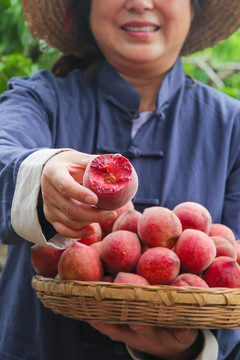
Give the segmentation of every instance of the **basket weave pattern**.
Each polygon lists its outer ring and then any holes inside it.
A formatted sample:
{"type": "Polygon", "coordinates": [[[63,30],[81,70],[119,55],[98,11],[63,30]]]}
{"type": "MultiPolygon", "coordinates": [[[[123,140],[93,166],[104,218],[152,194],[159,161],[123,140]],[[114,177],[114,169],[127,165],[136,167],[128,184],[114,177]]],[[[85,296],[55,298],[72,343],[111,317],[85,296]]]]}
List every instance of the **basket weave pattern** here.
{"type": "Polygon", "coordinates": [[[55,313],[79,320],[88,321],[103,321],[107,323],[144,325],[164,327],[180,327],[209,329],[224,328],[240,328],[240,289],[214,288],[208,289],[166,286],[145,286],[125,284],[117,284],[98,282],[88,282],[57,280],[43,277],[36,275],[32,280],[32,285],[44,306],[51,309],[55,313]]]}

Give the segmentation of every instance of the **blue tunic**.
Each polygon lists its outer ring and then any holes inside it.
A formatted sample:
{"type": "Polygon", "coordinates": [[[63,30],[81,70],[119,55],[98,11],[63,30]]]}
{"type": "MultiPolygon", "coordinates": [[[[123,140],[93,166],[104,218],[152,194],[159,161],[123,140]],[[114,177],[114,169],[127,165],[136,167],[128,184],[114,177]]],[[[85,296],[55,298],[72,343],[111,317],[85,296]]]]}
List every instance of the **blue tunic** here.
{"type": "MultiPolygon", "coordinates": [[[[206,86],[192,80],[184,74],[180,58],[165,78],[159,91],[155,111],[150,118],[138,131],[132,140],[131,136],[132,120],[137,117],[140,100],[138,92],[123,80],[107,62],[102,63],[96,75],[90,80],[84,77],[81,71],[70,72],[65,78],[55,78],[50,71],[41,71],[29,78],[13,78],[9,83],[9,90],[0,97],[0,241],[9,245],[7,261],[0,280],[0,360],[65,360],[94,359],[98,358],[111,359],[131,359],[124,344],[112,341],[91,328],[88,324],[56,315],[42,306],[31,287],[31,278],[34,274],[31,264],[30,255],[31,243],[26,241],[16,234],[11,225],[11,206],[19,167],[23,160],[35,151],[44,148],[71,148],[87,153],[121,153],[130,159],[139,176],[139,188],[134,200],[135,208],[141,211],[146,207],[157,205],[172,208],[179,203],[185,201],[193,201],[203,204],[210,212],[214,223],[222,222],[227,225],[234,231],[236,238],[240,238],[240,103],[206,86]]],[[[240,330],[221,330],[214,331],[219,341],[219,360],[235,360],[240,358],[240,330]]],[[[42,217],[41,221],[45,234],[48,239],[55,233],[42,217]]]]}

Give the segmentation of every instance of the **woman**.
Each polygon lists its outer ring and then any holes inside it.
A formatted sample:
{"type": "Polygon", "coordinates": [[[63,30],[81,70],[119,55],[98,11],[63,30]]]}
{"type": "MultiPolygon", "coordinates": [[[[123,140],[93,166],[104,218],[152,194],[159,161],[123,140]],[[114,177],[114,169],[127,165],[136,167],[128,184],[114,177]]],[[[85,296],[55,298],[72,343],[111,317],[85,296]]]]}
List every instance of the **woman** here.
{"type": "Polygon", "coordinates": [[[0,237],[2,242],[9,244],[8,257],[0,280],[0,359],[48,360],[83,359],[161,359],[236,360],[240,355],[240,330],[199,331],[195,330],[120,326],[80,322],[57,315],[42,306],[31,287],[31,279],[34,274],[30,258],[30,248],[33,243],[64,249],[78,238],[88,235],[85,226],[91,222],[100,222],[117,217],[115,212],[98,210],[91,206],[98,201],[94,194],[80,185],[86,165],[95,154],[119,152],[130,158],[139,175],[139,188],[134,201],[135,208],[141,211],[146,207],[158,205],[170,208],[183,201],[196,201],[208,207],[214,222],[222,222],[232,228],[236,237],[240,237],[240,150],[239,146],[240,126],[240,103],[185,76],[179,57],[212,45],[228,36],[240,26],[240,1],[201,1],[179,0],[164,1],[160,0],[94,0],[90,1],[22,0],[23,10],[35,38],[42,38],[65,54],[53,67],[53,72],[41,71],[29,78],[13,78],[9,83],[9,90],[1,96],[0,109],[0,167],[1,214],[0,237]]]}

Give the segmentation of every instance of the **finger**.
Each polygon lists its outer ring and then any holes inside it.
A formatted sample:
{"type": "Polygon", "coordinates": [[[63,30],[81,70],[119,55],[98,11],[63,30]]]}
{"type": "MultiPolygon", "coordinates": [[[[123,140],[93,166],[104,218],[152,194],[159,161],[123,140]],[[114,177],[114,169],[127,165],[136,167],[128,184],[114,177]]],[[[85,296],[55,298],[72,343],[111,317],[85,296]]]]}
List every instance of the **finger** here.
{"type": "Polygon", "coordinates": [[[196,338],[198,334],[198,330],[194,329],[184,328],[169,328],[169,331],[178,342],[182,344],[189,344],[193,342],[196,338]]]}
{"type": "Polygon", "coordinates": [[[59,169],[53,173],[49,178],[49,173],[43,173],[41,182],[43,193],[48,191],[49,184],[60,194],[65,197],[74,199],[80,202],[91,205],[96,205],[98,201],[97,195],[87,188],[76,182],[66,169],[59,169]]]}
{"type": "Polygon", "coordinates": [[[79,229],[91,223],[96,222],[102,222],[116,219],[117,215],[115,211],[111,210],[102,210],[88,205],[73,201],[60,196],[58,196],[56,202],[50,201],[44,202],[44,213],[47,220],[51,222],[57,220],[61,222],[74,229],[79,229]]]}
{"type": "Polygon", "coordinates": [[[58,233],[64,237],[75,239],[79,239],[91,235],[91,233],[83,227],[83,228],[76,230],[70,228],[64,224],[57,221],[54,221],[52,224],[57,232],[58,233]]]}
{"type": "Polygon", "coordinates": [[[114,341],[119,341],[127,343],[127,341],[126,340],[130,338],[135,336],[134,332],[126,325],[122,325],[108,324],[101,322],[94,321],[88,323],[97,330],[111,338],[114,341]]]}

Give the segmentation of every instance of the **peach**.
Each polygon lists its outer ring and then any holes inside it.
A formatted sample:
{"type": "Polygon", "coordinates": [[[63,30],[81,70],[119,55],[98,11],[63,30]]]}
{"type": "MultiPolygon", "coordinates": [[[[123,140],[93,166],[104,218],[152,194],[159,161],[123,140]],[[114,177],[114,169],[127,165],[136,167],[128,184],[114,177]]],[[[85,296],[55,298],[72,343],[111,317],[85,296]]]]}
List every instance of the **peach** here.
{"type": "Polygon", "coordinates": [[[167,208],[158,206],[151,206],[153,207],[146,208],[143,213],[138,222],[138,234],[144,244],[151,248],[152,247],[160,246],[163,247],[172,248],[175,244],[182,231],[182,226],[179,218],[175,215],[173,211],[167,208]]]}
{"type": "Polygon", "coordinates": [[[100,256],[103,263],[106,269],[109,273],[114,275],[120,272],[129,272],[133,271],[141,254],[141,246],[139,237],[134,233],[129,231],[123,230],[119,230],[109,234],[102,240],[100,248],[100,256]]]}
{"type": "Polygon", "coordinates": [[[97,241],[97,242],[90,244],[89,246],[94,249],[99,253],[100,253],[100,251],[101,241],[97,241]]]}
{"type": "Polygon", "coordinates": [[[62,256],[63,250],[58,249],[45,247],[36,244],[31,247],[31,259],[32,265],[35,271],[42,276],[54,278],[57,275],[58,271],[58,264],[61,254],[62,256]]]}
{"type": "Polygon", "coordinates": [[[108,220],[100,223],[100,225],[102,229],[103,233],[103,237],[104,237],[109,233],[112,231],[113,226],[115,222],[118,218],[120,215],[129,210],[133,210],[134,209],[134,205],[132,201],[129,201],[127,204],[120,208],[115,210],[117,214],[117,218],[113,220],[108,220]]]}
{"type": "Polygon", "coordinates": [[[127,158],[119,154],[103,154],[105,155],[100,155],[95,158],[87,165],[83,178],[83,185],[93,191],[98,197],[97,207],[103,209],[116,209],[121,207],[128,203],[136,194],[138,187],[138,177],[136,171],[127,158]]]}
{"type": "Polygon", "coordinates": [[[227,256],[231,257],[236,260],[237,258],[237,252],[235,246],[234,246],[226,239],[222,237],[218,236],[211,236],[211,237],[215,244],[217,252],[216,255],[216,257],[223,256],[227,256]]]}
{"type": "Polygon", "coordinates": [[[202,231],[194,229],[185,229],[182,233],[176,243],[175,247],[175,251],[179,258],[181,262],[182,267],[185,272],[189,272],[197,274],[201,272],[207,268],[211,264],[214,259],[216,255],[216,248],[214,242],[209,235],[202,231]]]}
{"type": "Polygon", "coordinates": [[[221,256],[216,258],[203,274],[203,278],[210,287],[221,287],[236,288],[240,287],[240,266],[237,261],[230,257],[225,256],[221,256]]]}
{"type": "Polygon", "coordinates": [[[138,221],[140,217],[142,214],[138,211],[134,209],[132,210],[128,210],[119,216],[115,221],[113,225],[112,231],[123,230],[131,231],[137,234],[138,233],[137,228],[138,221]]]}
{"type": "Polygon", "coordinates": [[[237,259],[236,259],[239,264],[240,264],[240,240],[238,239],[237,241],[236,239],[235,248],[237,255],[237,259]]]}
{"type": "Polygon", "coordinates": [[[146,279],[152,285],[167,285],[171,283],[175,279],[179,273],[180,269],[180,261],[177,255],[170,249],[163,247],[154,247],[145,251],[140,257],[137,266],[136,274],[140,275],[146,279]]]}
{"type": "Polygon", "coordinates": [[[189,273],[182,273],[177,276],[171,284],[171,285],[176,286],[181,286],[186,287],[184,286],[207,288],[209,287],[207,283],[199,276],[195,274],[189,273]]]}
{"type": "Polygon", "coordinates": [[[189,229],[194,229],[202,231],[208,234],[209,234],[210,229],[212,222],[212,218],[210,213],[207,208],[200,204],[195,202],[189,202],[183,202],[177,205],[173,210],[173,212],[177,215],[181,222],[182,226],[182,230],[189,229]]]}
{"type": "Polygon", "coordinates": [[[86,226],[85,225],[85,229],[88,229],[93,231],[93,233],[92,234],[85,237],[79,239],[78,242],[82,243],[86,245],[90,245],[97,242],[102,240],[102,229],[99,223],[92,223],[86,226]]]}
{"type": "Polygon", "coordinates": [[[106,274],[108,275],[104,275],[101,281],[106,282],[114,283],[112,282],[114,282],[115,276],[114,275],[106,274]]]}
{"type": "Polygon", "coordinates": [[[235,236],[232,230],[227,226],[223,224],[217,223],[213,223],[211,226],[209,234],[211,236],[220,236],[227,239],[231,244],[235,246],[235,236]]]}
{"type": "Polygon", "coordinates": [[[119,272],[116,276],[113,282],[114,283],[125,283],[143,285],[150,285],[148,281],[143,277],[137,274],[133,273],[123,272],[119,272]]]}
{"type": "Polygon", "coordinates": [[[103,266],[99,255],[97,251],[89,246],[78,242],[76,242],[68,247],[62,254],[59,261],[58,266],[58,272],[61,279],[66,280],[92,281],[101,281],[103,274],[103,266]]]}

